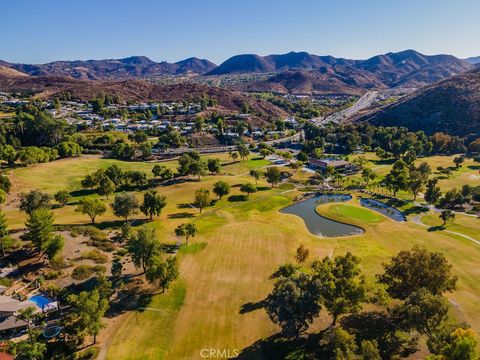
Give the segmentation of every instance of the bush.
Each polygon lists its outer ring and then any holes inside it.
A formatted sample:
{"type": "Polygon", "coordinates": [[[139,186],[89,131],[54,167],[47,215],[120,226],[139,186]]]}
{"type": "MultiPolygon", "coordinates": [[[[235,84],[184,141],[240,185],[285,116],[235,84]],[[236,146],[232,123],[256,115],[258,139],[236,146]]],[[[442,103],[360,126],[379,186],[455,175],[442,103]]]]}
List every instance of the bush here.
{"type": "Polygon", "coordinates": [[[84,265],[83,264],[78,266],[73,270],[71,277],[76,280],[83,280],[87,279],[93,275],[94,274],[100,275],[105,273],[106,271],[106,267],[102,265],[94,265],[96,266],[84,265]]]}
{"type": "Polygon", "coordinates": [[[93,267],[89,265],[79,265],[73,269],[71,277],[76,280],[84,280],[92,276],[94,271],[93,272],[93,267]]]}
{"type": "Polygon", "coordinates": [[[106,267],[102,265],[96,265],[92,267],[93,272],[94,272],[98,275],[100,275],[106,273],[106,267]]]}
{"type": "Polygon", "coordinates": [[[2,286],[9,287],[13,284],[13,280],[9,278],[5,278],[7,277],[3,278],[0,278],[0,285],[2,286]]]}
{"type": "Polygon", "coordinates": [[[50,267],[55,270],[63,269],[67,267],[68,265],[67,263],[62,256],[56,256],[51,260],[50,261],[50,267]]]}
{"type": "Polygon", "coordinates": [[[63,275],[62,271],[56,270],[58,271],[52,271],[45,274],[44,277],[45,280],[52,280],[57,279],[63,275]]]}
{"type": "Polygon", "coordinates": [[[101,250],[110,252],[114,250],[115,248],[113,244],[110,239],[108,239],[105,233],[99,229],[93,226],[73,226],[75,227],[69,227],[67,228],[63,227],[59,227],[59,230],[69,230],[72,237],[76,237],[80,235],[86,236],[86,237],[90,238],[90,245],[94,246],[101,250]]]}
{"type": "Polygon", "coordinates": [[[96,359],[99,353],[100,349],[98,346],[93,346],[83,351],[76,353],[74,358],[77,360],[85,360],[96,359]]]}
{"type": "Polygon", "coordinates": [[[103,264],[107,262],[108,261],[108,257],[99,250],[98,249],[94,249],[89,251],[83,252],[81,258],[84,259],[88,259],[92,260],[96,263],[99,264],[103,264]]]}
{"type": "Polygon", "coordinates": [[[121,257],[122,257],[128,254],[128,250],[124,248],[119,248],[118,250],[117,248],[116,255],[117,255],[121,257]]]}

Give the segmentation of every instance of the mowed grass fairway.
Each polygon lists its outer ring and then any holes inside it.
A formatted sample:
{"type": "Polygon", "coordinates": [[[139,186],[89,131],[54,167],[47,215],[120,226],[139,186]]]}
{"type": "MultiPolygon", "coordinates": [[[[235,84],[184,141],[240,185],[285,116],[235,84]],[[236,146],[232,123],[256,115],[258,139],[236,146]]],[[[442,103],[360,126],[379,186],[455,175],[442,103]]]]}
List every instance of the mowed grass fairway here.
{"type": "MultiPolygon", "coordinates": [[[[455,170],[452,169],[452,173],[449,178],[441,177],[438,183],[438,185],[443,193],[454,188],[460,188],[465,184],[473,186],[480,184],[480,164],[475,162],[471,159],[466,158],[465,161],[459,169],[455,170]]],[[[372,151],[364,154],[351,156],[351,161],[352,160],[359,156],[363,156],[368,160],[365,167],[372,169],[377,175],[375,182],[377,182],[385,177],[389,173],[393,166],[394,160],[381,160],[372,151]]],[[[425,162],[430,165],[432,172],[432,176],[439,176],[437,169],[437,167],[452,168],[454,167],[453,159],[459,155],[453,155],[451,156],[434,156],[419,158],[415,159],[415,164],[417,167],[420,163],[425,162]]],[[[398,197],[404,199],[412,199],[412,195],[405,191],[399,191],[398,197]]],[[[360,174],[358,174],[353,177],[360,178],[360,174]]]]}
{"type": "MultiPolygon", "coordinates": [[[[160,217],[146,224],[155,228],[162,242],[175,243],[174,228],[181,223],[193,220],[199,229],[199,235],[191,240],[192,244],[179,251],[180,278],[166,293],[156,295],[147,307],[130,313],[114,337],[107,355],[107,359],[199,359],[201,348],[241,350],[280,331],[257,304],[266,297],[272,288],[273,281],[268,278],[281,264],[292,261],[297,247],[302,243],[310,249],[311,258],[338,255],[350,251],[361,258],[361,266],[370,284],[374,284],[376,274],[382,271],[382,264],[399,251],[409,249],[415,245],[423,245],[429,249],[443,252],[454,267],[454,273],[459,276],[458,290],[446,296],[451,300],[453,312],[459,320],[468,321],[476,331],[480,331],[480,269],[478,265],[480,246],[463,238],[439,231],[431,231],[412,222],[398,223],[360,206],[356,197],[344,204],[326,204],[318,208],[319,213],[330,218],[360,226],[366,230],[365,234],[339,238],[319,238],[309,233],[302,219],[297,216],[279,213],[280,209],[290,204],[301,193],[283,186],[272,189],[262,180],[258,183],[262,190],[250,195],[248,200],[242,202],[238,185],[254,181],[248,174],[249,169],[265,167],[265,160],[249,160],[223,167],[224,175],[207,176],[200,182],[190,181],[169,186],[158,186],[159,192],[165,195],[168,203],[160,217]],[[201,187],[211,189],[215,181],[226,180],[232,187],[232,193],[200,213],[187,205],[193,201],[194,190],[201,187]]],[[[18,169],[12,171],[12,179],[16,186],[8,201],[13,202],[18,192],[37,188],[52,193],[60,189],[80,191],[79,181],[85,174],[107,166],[115,161],[91,157],[83,157],[18,169]]],[[[64,208],[54,210],[57,224],[88,223],[87,217],[74,212],[75,204],[84,194],[80,193],[64,208]]],[[[22,227],[24,218],[14,206],[7,207],[6,212],[11,226],[22,227]]],[[[136,169],[149,172],[154,164],[114,162],[125,169],[136,169]]],[[[319,319],[309,331],[318,331],[330,321],[323,310],[319,319]]],[[[116,219],[110,211],[97,219],[100,227],[116,219]]],[[[254,352],[250,358],[265,359],[264,354],[254,352]]],[[[230,163],[228,156],[218,155],[224,163],[230,163]]],[[[176,161],[162,163],[175,168],[176,161]]],[[[134,218],[144,219],[140,214],[134,218]]]]}

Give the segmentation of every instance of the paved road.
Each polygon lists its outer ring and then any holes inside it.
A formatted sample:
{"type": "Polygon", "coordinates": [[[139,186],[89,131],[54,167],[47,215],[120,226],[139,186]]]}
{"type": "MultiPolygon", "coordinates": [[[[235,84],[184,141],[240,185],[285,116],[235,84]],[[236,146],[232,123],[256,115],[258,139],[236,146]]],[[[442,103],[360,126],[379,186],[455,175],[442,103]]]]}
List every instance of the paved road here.
{"type": "Polygon", "coordinates": [[[315,122],[316,125],[320,125],[325,124],[331,122],[338,123],[349,117],[353,115],[359,111],[371,106],[379,94],[378,91],[369,91],[359,99],[355,104],[350,107],[339,112],[333,114],[323,119],[319,120],[315,122]]]}

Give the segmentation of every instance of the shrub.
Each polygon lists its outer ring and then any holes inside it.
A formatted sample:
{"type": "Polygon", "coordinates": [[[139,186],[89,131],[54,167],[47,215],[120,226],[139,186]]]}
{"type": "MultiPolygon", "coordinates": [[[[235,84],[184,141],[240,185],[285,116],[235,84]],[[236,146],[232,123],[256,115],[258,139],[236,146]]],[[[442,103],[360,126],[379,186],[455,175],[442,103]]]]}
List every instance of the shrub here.
{"type": "Polygon", "coordinates": [[[93,272],[93,268],[89,265],[79,265],[73,269],[71,277],[76,280],[84,280],[92,276],[94,271],[93,272]]]}
{"type": "Polygon", "coordinates": [[[118,250],[117,248],[116,255],[117,255],[121,257],[122,257],[128,254],[128,250],[124,248],[119,248],[118,250]]]}
{"type": "Polygon", "coordinates": [[[104,274],[106,271],[106,267],[102,265],[94,265],[92,268],[93,272],[94,272],[98,275],[104,274]]]}
{"type": "Polygon", "coordinates": [[[108,257],[99,250],[98,249],[94,249],[89,251],[83,252],[81,258],[84,259],[88,259],[92,260],[96,263],[99,264],[103,264],[107,262],[108,258],[108,257]]]}
{"type": "Polygon", "coordinates": [[[52,280],[57,279],[63,275],[62,271],[56,270],[58,271],[52,271],[45,274],[44,277],[45,280],[52,280]]]}
{"type": "Polygon", "coordinates": [[[65,228],[59,227],[59,229],[69,230],[72,237],[76,237],[80,235],[86,236],[86,237],[90,238],[90,245],[94,246],[101,250],[110,252],[114,250],[115,248],[113,244],[110,239],[108,239],[105,233],[99,229],[93,226],[75,226],[73,227],[65,228]]]}
{"type": "Polygon", "coordinates": [[[77,266],[73,271],[71,277],[76,280],[83,280],[87,279],[93,275],[94,274],[100,275],[105,273],[106,271],[106,267],[102,265],[93,265],[95,266],[85,265],[84,264],[77,266]]]}
{"type": "Polygon", "coordinates": [[[87,360],[96,359],[99,353],[100,349],[98,346],[93,346],[83,351],[76,353],[74,358],[77,360],[87,360]]]}

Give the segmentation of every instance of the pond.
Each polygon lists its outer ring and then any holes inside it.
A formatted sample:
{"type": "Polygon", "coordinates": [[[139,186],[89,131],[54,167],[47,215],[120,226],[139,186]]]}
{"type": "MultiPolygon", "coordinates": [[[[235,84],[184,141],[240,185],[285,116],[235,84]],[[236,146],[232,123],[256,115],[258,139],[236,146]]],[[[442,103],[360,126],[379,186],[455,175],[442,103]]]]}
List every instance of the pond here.
{"type": "Polygon", "coordinates": [[[316,208],[322,204],[336,202],[345,202],[352,199],[351,195],[341,194],[321,194],[309,199],[284,208],[280,210],[283,213],[297,215],[303,219],[309,231],[314,235],[326,237],[334,237],[360,234],[365,233],[363,229],[356,226],[335,221],[322,216],[317,213],[316,208]]]}
{"type": "Polygon", "coordinates": [[[365,207],[372,210],[376,211],[396,221],[401,222],[405,222],[406,218],[404,214],[399,210],[384,203],[373,199],[361,198],[360,200],[360,204],[365,207]]]}

